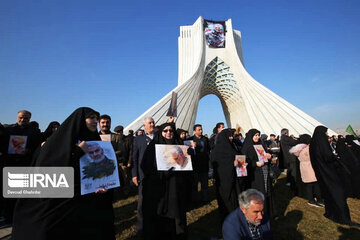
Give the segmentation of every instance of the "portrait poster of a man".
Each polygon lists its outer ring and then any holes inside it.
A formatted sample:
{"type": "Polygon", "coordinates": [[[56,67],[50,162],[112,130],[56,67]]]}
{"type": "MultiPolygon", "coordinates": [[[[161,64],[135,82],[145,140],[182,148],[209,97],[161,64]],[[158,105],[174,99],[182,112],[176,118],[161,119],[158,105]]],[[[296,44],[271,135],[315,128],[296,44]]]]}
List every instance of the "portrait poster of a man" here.
{"type": "Polygon", "coordinates": [[[156,158],[157,170],[162,171],[166,171],[170,169],[171,167],[175,171],[192,171],[193,169],[192,167],[191,156],[187,154],[187,149],[190,147],[183,145],[174,145],[156,144],[155,146],[156,154],[156,158]]]}
{"type": "Polygon", "coordinates": [[[111,144],[111,142],[105,141],[87,141],[88,148],[88,152],[80,158],[80,166],[81,188],[81,193],[82,195],[94,192],[103,188],[108,189],[119,187],[120,185],[118,169],[118,166],[115,153],[111,144]]]}
{"type": "Polygon", "coordinates": [[[223,21],[214,21],[204,20],[204,32],[206,40],[207,45],[211,47],[218,48],[224,48],[225,46],[225,22],[223,21]]]}

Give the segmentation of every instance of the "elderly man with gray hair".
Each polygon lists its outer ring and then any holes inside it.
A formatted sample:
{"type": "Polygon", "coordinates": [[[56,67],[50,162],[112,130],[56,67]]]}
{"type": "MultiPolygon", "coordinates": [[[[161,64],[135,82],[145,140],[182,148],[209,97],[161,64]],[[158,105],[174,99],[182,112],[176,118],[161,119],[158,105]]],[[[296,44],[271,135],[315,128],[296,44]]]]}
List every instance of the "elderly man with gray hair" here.
{"type": "Polygon", "coordinates": [[[269,218],[265,215],[263,211],[264,207],[264,195],[256,189],[249,189],[239,194],[239,205],[241,206],[227,216],[223,224],[222,230],[223,238],[225,240],[272,240],[273,238],[272,233],[270,227],[270,222],[269,218]]]}

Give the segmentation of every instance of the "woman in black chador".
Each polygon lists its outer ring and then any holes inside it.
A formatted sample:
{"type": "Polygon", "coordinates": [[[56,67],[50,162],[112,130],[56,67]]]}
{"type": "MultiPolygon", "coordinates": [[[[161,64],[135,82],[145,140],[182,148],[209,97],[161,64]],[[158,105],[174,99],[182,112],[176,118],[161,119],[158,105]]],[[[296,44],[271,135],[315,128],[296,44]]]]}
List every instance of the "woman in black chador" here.
{"type": "Polygon", "coordinates": [[[216,140],[216,144],[210,155],[212,165],[214,169],[214,174],[216,191],[217,195],[217,200],[219,207],[221,222],[223,222],[226,216],[238,207],[237,192],[237,185],[235,168],[234,166],[235,156],[237,153],[234,146],[232,142],[232,137],[233,137],[231,129],[223,129],[217,136],[216,140]]]}
{"type": "MultiPolygon", "coordinates": [[[[175,239],[187,239],[186,214],[187,207],[191,200],[192,172],[188,171],[173,171],[173,169],[166,171],[158,171],[157,168],[155,152],[155,144],[183,145],[182,141],[177,135],[174,123],[169,122],[161,125],[158,132],[148,146],[144,155],[144,158],[141,166],[144,172],[143,189],[143,219],[144,239],[164,239],[168,240],[175,239]]],[[[192,154],[190,149],[188,153],[192,154]]]]}
{"type": "Polygon", "coordinates": [[[88,239],[115,239],[114,226],[114,217],[112,205],[112,195],[111,189],[105,193],[95,193],[84,195],[80,195],[80,172],[79,159],[87,150],[87,145],[85,141],[91,141],[100,140],[97,130],[97,125],[99,113],[89,108],[79,108],[72,113],[51,136],[42,147],[39,154],[33,163],[36,166],[43,166],[74,167],[74,198],[19,199],[15,208],[13,227],[13,238],[18,240],[33,239],[39,240],[88,239]]]}
{"type": "Polygon", "coordinates": [[[345,189],[343,185],[344,180],[339,177],[338,173],[339,173],[338,169],[342,168],[336,157],[333,153],[328,141],[327,128],[323,126],[317,126],[314,131],[310,145],[310,159],[317,179],[319,183],[321,192],[325,205],[325,217],[335,222],[343,224],[351,224],[349,209],[346,200],[346,196],[345,189]]]}
{"type": "MultiPolygon", "coordinates": [[[[256,189],[263,193],[265,197],[264,207],[264,211],[270,216],[274,215],[272,197],[271,191],[272,193],[272,189],[271,181],[269,173],[269,163],[259,162],[258,156],[253,146],[256,145],[261,145],[260,136],[260,132],[256,129],[251,129],[246,133],[246,137],[243,145],[242,152],[246,157],[246,161],[248,164],[247,169],[248,175],[247,180],[248,182],[247,187],[256,189]]],[[[266,153],[267,159],[271,158],[271,155],[266,153]]]]}
{"type": "Polygon", "coordinates": [[[356,157],[349,146],[346,143],[344,138],[339,138],[337,143],[336,152],[338,153],[339,161],[343,166],[342,176],[347,179],[342,179],[344,180],[346,192],[348,197],[351,197],[360,198],[360,184],[359,186],[360,180],[360,165],[356,157]]]}
{"type": "Polygon", "coordinates": [[[46,129],[42,134],[42,141],[45,141],[59,128],[60,124],[60,123],[56,121],[52,121],[52,123],[51,121],[46,129]]]}

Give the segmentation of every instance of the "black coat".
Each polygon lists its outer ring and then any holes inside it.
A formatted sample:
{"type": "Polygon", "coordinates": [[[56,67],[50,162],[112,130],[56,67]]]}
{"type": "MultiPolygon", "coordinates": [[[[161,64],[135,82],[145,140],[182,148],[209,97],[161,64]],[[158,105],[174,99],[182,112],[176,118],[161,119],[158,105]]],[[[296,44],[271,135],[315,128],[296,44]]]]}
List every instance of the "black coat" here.
{"type": "Polygon", "coordinates": [[[230,213],[238,207],[237,195],[236,188],[236,173],[234,165],[235,157],[237,153],[232,143],[229,138],[232,134],[231,129],[225,129],[217,135],[217,142],[214,148],[211,152],[211,161],[214,171],[215,184],[217,192],[217,198],[219,206],[220,211],[223,219],[230,213]]]}
{"type": "Polygon", "coordinates": [[[143,226],[145,239],[179,239],[179,235],[185,237],[187,229],[186,224],[186,213],[187,207],[191,200],[192,171],[172,171],[172,168],[168,171],[158,171],[156,162],[155,147],[156,144],[163,144],[182,145],[182,140],[178,139],[176,132],[172,140],[165,140],[161,134],[163,129],[167,126],[172,126],[172,129],[175,130],[175,124],[166,123],[160,126],[159,132],[149,144],[145,152],[141,167],[144,174],[143,185],[143,215],[144,219],[143,226]]]}
{"type": "Polygon", "coordinates": [[[74,168],[74,186],[75,192],[73,198],[19,199],[15,208],[13,224],[13,238],[19,240],[32,238],[37,240],[70,239],[115,239],[114,226],[113,227],[114,219],[112,204],[112,191],[102,194],[94,194],[80,195],[80,166],[79,159],[84,153],[81,148],[77,146],[78,141],[84,141],[101,140],[97,132],[90,132],[87,128],[85,122],[86,118],[98,113],[89,108],[79,108],[72,113],[42,147],[34,163],[35,166],[70,166],[74,168]]]}
{"type": "Polygon", "coordinates": [[[271,192],[271,182],[269,174],[268,175],[269,169],[269,164],[265,163],[263,167],[258,167],[256,163],[259,161],[258,156],[253,146],[256,145],[261,145],[260,138],[257,143],[253,141],[253,136],[257,133],[261,133],[255,129],[250,129],[246,135],[242,150],[243,154],[246,155],[246,161],[248,164],[247,169],[248,175],[247,179],[248,183],[247,184],[247,188],[251,188],[256,189],[264,194],[265,198],[264,210],[271,216],[273,210],[273,206],[271,192]]]}
{"type": "Polygon", "coordinates": [[[339,178],[338,169],[342,167],[333,153],[329,144],[327,134],[326,136],[327,128],[323,126],[319,126],[315,128],[310,145],[310,156],[312,165],[320,187],[321,193],[325,203],[325,212],[324,216],[336,222],[344,224],[350,223],[350,215],[348,206],[346,200],[346,192],[343,183],[343,179],[339,178]]]}

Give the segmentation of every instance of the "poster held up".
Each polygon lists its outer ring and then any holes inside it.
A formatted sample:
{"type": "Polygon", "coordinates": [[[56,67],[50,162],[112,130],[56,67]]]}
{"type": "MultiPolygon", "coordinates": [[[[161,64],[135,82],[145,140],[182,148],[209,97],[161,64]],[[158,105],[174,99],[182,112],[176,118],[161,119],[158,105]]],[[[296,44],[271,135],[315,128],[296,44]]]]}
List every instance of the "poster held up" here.
{"type": "Polygon", "coordinates": [[[177,116],[177,94],[176,92],[172,92],[172,97],[170,103],[169,109],[166,116],[178,117],[177,116]]]}
{"type": "Polygon", "coordinates": [[[80,173],[81,191],[81,195],[87,194],[95,192],[104,188],[107,189],[115,188],[120,186],[119,176],[118,169],[118,165],[115,153],[110,141],[87,141],[89,151],[85,155],[80,158],[80,173]]]}
{"type": "Polygon", "coordinates": [[[246,158],[246,155],[235,155],[235,159],[238,163],[238,166],[237,164],[236,169],[237,177],[242,177],[247,176],[246,158]]]}
{"type": "Polygon", "coordinates": [[[193,169],[192,167],[191,156],[187,154],[187,149],[190,147],[183,145],[173,145],[159,144],[155,144],[157,170],[160,171],[167,171],[172,168],[173,168],[174,171],[192,171],[193,169]]]}
{"type": "Polygon", "coordinates": [[[266,163],[268,162],[267,156],[266,158],[266,153],[262,145],[253,145],[254,148],[258,156],[258,159],[261,164],[263,162],[266,163]]]}

